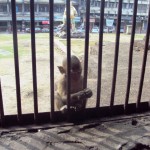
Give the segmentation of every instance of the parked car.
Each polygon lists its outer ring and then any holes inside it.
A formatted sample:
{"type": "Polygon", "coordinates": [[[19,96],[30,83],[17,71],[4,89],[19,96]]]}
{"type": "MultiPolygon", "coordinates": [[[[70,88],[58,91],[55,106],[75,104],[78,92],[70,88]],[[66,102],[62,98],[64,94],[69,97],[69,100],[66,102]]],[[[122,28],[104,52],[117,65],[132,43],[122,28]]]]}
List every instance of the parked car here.
{"type": "Polygon", "coordinates": [[[55,25],[53,29],[55,33],[56,32],[57,32],[58,29],[55,25]]]}
{"type": "Polygon", "coordinates": [[[120,27],[120,33],[124,33],[124,27],[120,27]]]}
{"type": "Polygon", "coordinates": [[[99,28],[94,28],[96,27],[92,28],[92,33],[99,33],[99,28]]]}
{"type": "Polygon", "coordinates": [[[42,32],[41,28],[37,27],[35,29],[35,33],[39,33],[42,32]]]}
{"type": "MultiPolygon", "coordinates": [[[[35,29],[35,33],[39,33],[42,32],[41,28],[36,27],[35,29]]],[[[31,32],[31,29],[30,28],[26,28],[25,31],[29,33],[31,32]]]]}
{"type": "Polygon", "coordinates": [[[113,26],[111,27],[109,27],[109,33],[111,33],[115,32],[115,27],[113,26]]]}
{"type": "Polygon", "coordinates": [[[115,27],[113,26],[111,27],[104,27],[103,32],[106,33],[110,33],[115,32],[115,27]]]}
{"type": "Polygon", "coordinates": [[[103,30],[104,33],[108,33],[108,27],[104,27],[103,30]]]}
{"type": "Polygon", "coordinates": [[[85,28],[78,28],[77,31],[80,32],[85,32],[85,28]]]}
{"type": "Polygon", "coordinates": [[[29,32],[28,33],[30,32],[30,28],[25,28],[25,32],[29,32]]]}
{"type": "Polygon", "coordinates": [[[43,28],[42,31],[44,33],[48,33],[49,31],[49,29],[47,28],[43,28]]]}

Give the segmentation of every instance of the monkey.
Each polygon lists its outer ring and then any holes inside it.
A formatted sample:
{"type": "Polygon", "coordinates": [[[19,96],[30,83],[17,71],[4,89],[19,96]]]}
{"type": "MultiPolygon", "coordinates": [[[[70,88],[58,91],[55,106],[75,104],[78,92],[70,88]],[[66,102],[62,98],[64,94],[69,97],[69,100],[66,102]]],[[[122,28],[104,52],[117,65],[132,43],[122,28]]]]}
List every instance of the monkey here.
{"type": "MultiPolygon", "coordinates": [[[[84,102],[89,98],[92,96],[92,91],[88,88],[83,89],[83,80],[81,63],[79,59],[75,55],[71,55],[70,80],[71,84],[70,91],[70,107],[76,111],[78,111],[83,110],[85,106],[84,107],[84,102]]],[[[56,84],[55,101],[56,106],[57,110],[58,110],[62,111],[67,110],[67,58],[65,57],[62,62],[62,66],[58,66],[59,72],[60,70],[61,75],[58,80],[56,84]]]]}

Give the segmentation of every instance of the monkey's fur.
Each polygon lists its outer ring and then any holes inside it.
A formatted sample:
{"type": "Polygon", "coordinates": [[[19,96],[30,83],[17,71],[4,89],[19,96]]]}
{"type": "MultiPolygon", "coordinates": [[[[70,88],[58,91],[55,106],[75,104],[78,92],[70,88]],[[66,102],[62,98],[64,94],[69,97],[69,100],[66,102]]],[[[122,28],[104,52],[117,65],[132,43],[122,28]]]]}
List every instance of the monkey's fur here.
{"type": "MultiPolygon", "coordinates": [[[[85,106],[84,105],[84,101],[85,103],[86,99],[92,96],[92,91],[89,89],[83,89],[83,76],[81,75],[82,71],[82,69],[81,64],[79,60],[76,56],[72,55],[71,58],[71,62],[70,79],[71,84],[70,91],[70,106],[76,110],[76,111],[81,110],[83,110],[85,106]]],[[[58,80],[56,85],[55,99],[55,103],[58,110],[62,110],[67,109],[67,58],[64,58],[62,62],[62,66],[58,66],[59,72],[60,70],[61,75],[58,80]]]]}

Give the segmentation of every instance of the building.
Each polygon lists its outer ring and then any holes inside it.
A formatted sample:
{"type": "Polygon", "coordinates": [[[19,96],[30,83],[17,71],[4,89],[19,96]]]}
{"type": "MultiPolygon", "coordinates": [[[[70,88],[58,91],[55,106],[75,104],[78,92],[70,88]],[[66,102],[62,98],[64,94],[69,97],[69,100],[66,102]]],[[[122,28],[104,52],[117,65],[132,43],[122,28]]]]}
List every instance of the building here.
{"type": "MultiPolygon", "coordinates": [[[[16,0],[16,5],[17,23],[17,27],[19,31],[24,30],[24,28],[30,27],[30,0],[16,0]]],[[[36,26],[44,27],[47,24],[49,24],[49,0],[35,0],[35,7],[34,5],[35,13],[35,22],[36,26]]],[[[11,27],[12,18],[11,15],[11,5],[10,0],[1,0],[0,3],[0,31],[5,31],[10,29],[11,27]]],[[[54,21],[55,25],[61,24],[63,19],[63,14],[65,7],[65,0],[54,0],[54,21]]],[[[79,5],[78,0],[74,0],[76,1],[73,1],[74,6],[78,11],[78,7],[79,5]]],[[[78,23],[80,23],[80,17],[77,16],[74,20],[78,23]]]]}
{"type": "MultiPolygon", "coordinates": [[[[141,30],[146,30],[147,24],[148,15],[149,3],[150,3],[149,0],[138,0],[137,17],[137,31],[138,29],[141,33],[141,30]]],[[[105,0],[105,4],[104,19],[104,26],[108,26],[107,23],[107,21],[111,21],[115,27],[116,25],[117,16],[118,6],[118,1],[120,0],[105,0]]],[[[133,9],[134,5],[134,0],[123,0],[122,8],[122,12],[121,23],[122,28],[125,28],[127,24],[128,25],[132,24],[133,9]]],[[[99,26],[100,10],[101,0],[91,0],[90,15],[91,26],[95,25],[99,26]]],[[[79,6],[80,13],[80,15],[83,19],[85,16],[85,1],[87,0],[81,0],[80,3],[80,8],[79,6]]]]}
{"type": "MultiPolygon", "coordinates": [[[[18,30],[22,31],[23,30],[28,27],[30,27],[30,0],[16,0],[17,25],[18,30]]],[[[36,26],[45,27],[49,24],[49,0],[35,0],[35,20],[36,26]]],[[[11,9],[10,0],[1,0],[0,3],[0,31],[6,31],[11,29],[11,20],[12,22],[11,13],[11,9]]],[[[108,27],[107,23],[111,21],[114,26],[116,25],[117,14],[118,0],[105,0],[105,13],[104,17],[105,21],[104,25],[108,27]]],[[[149,0],[139,0],[138,4],[137,21],[137,25],[140,29],[141,30],[145,30],[147,26],[147,24],[149,0]]],[[[132,23],[133,8],[134,0],[123,0],[122,11],[122,23],[121,23],[123,27],[132,23]]],[[[101,1],[102,0],[91,0],[90,3],[91,3],[90,12],[90,26],[91,28],[96,25],[99,26],[100,9],[101,1]]],[[[76,24],[80,24],[85,22],[86,4],[86,0],[72,0],[73,4],[76,9],[78,13],[78,15],[75,19],[76,24]]],[[[63,12],[64,12],[66,0],[54,0],[54,25],[58,25],[62,23],[63,12]]]]}

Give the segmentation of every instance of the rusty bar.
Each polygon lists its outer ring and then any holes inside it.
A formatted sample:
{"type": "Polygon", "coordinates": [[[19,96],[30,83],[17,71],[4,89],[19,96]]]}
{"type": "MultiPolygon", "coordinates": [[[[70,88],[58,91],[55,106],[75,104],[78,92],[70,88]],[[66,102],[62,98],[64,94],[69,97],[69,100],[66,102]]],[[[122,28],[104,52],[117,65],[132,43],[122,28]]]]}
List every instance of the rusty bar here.
{"type": "Polygon", "coordinates": [[[119,0],[118,10],[117,25],[116,36],[115,49],[114,64],[113,74],[112,83],[111,95],[110,106],[112,108],[114,104],[115,90],[116,84],[117,72],[118,62],[119,48],[120,34],[121,17],[122,13],[122,0],[119,0]]]}
{"type": "Polygon", "coordinates": [[[71,60],[70,57],[71,59],[71,47],[70,32],[70,1],[67,0],[66,3],[66,16],[67,30],[67,97],[68,101],[67,102],[67,107],[69,111],[70,107],[70,89],[71,85],[70,80],[70,72],[71,62],[70,64],[71,60]]]}
{"type": "Polygon", "coordinates": [[[50,85],[51,101],[51,118],[53,121],[54,107],[54,39],[53,34],[54,36],[53,31],[53,26],[54,18],[54,14],[53,9],[54,11],[53,7],[54,9],[54,0],[49,0],[49,15],[50,19],[49,17],[50,23],[50,28],[49,26],[50,30],[50,85]]]}
{"type": "Polygon", "coordinates": [[[143,59],[142,66],[141,75],[139,87],[137,100],[136,107],[137,105],[137,109],[139,109],[141,98],[143,86],[145,72],[146,66],[147,57],[148,49],[149,42],[150,30],[150,3],[149,6],[149,10],[148,19],[148,23],[146,35],[145,45],[144,50],[143,59]]]}
{"type": "Polygon", "coordinates": [[[32,61],[32,69],[33,81],[33,85],[34,101],[34,118],[35,122],[37,122],[38,116],[38,104],[37,100],[38,102],[37,89],[37,82],[36,67],[36,52],[35,37],[35,25],[34,10],[34,0],[31,0],[30,3],[30,11],[31,27],[31,45],[32,61]]]}
{"type": "MultiPolygon", "coordinates": [[[[86,0],[86,24],[85,39],[85,43],[84,58],[84,77],[83,84],[83,88],[86,88],[87,86],[87,81],[88,67],[88,59],[89,45],[89,27],[90,13],[90,0],[86,0]]],[[[86,104],[86,100],[85,103],[83,105],[85,108],[86,104]]]]}
{"type": "Polygon", "coordinates": [[[100,105],[101,88],[101,82],[102,68],[102,53],[103,39],[103,30],[104,18],[104,14],[105,0],[103,0],[101,1],[100,12],[101,10],[100,17],[100,21],[99,25],[100,24],[99,39],[99,49],[98,53],[99,51],[98,56],[98,73],[97,88],[97,100],[96,107],[98,108],[100,105]]]}
{"type": "Polygon", "coordinates": [[[17,30],[16,17],[16,4],[15,0],[11,0],[12,17],[12,21],[13,35],[13,40],[14,56],[15,71],[16,83],[16,91],[17,101],[17,105],[18,121],[20,124],[21,120],[21,116],[22,112],[21,105],[21,100],[20,85],[20,78],[19,69],[19,65],[18,50],[17,30]]]}
{"type": "Polygon", "coordinates": [[[134,0],[134,9],[133,13],[132,28],[132,32],[130,42],[129,56],[128,69],[128,77],[126,91],[125,104],[124,108],[125,106],[125,111],[127,111],[127,109],[129,98],[130,90],[131,82],[132,68],[133,51],[134,40],[135,34],[136,24],[136,20],[137,10],[138,0],[134,0]]]}
{"type": "Polygon", "coordinates": [[[4,121],[4,114],[3,101],[2,93],[1,82],[1,78],[0,80],[0,114],[1,124],[3,127],[4,121]]]}

